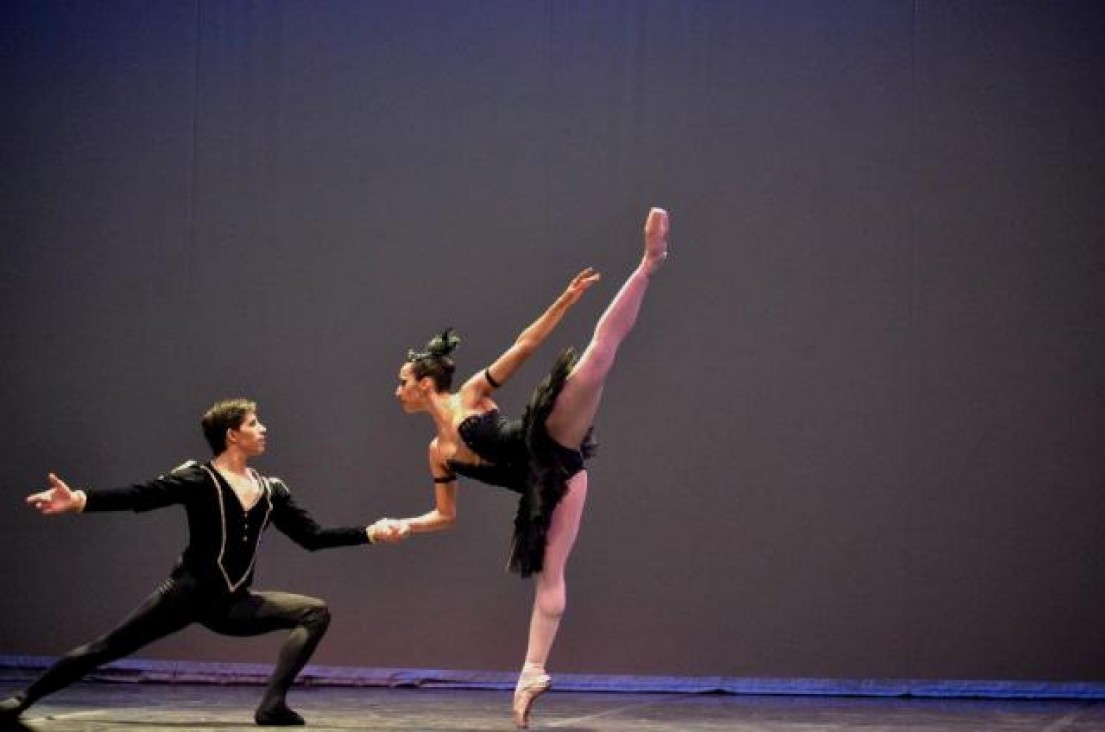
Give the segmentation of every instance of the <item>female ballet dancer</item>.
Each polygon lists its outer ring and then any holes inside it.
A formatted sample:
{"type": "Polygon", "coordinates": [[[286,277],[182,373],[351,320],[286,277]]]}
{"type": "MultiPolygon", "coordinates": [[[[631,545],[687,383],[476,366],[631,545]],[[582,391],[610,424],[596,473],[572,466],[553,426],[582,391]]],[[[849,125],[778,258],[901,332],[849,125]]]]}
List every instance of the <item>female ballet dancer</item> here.
{"type": "Polygon", "coordinates": [[[378,527],[383,541],[399,541],[410,534],[447,529],[456,517],[457,474],[520,492],[509,568],[524,576],[537,575],[525,662],[514,693],[512,709],[516,726],[526,728],[532,703],[552,685],[544,668],[566,604],[565,566],[578,532],[588,487],[588,476],[584,463],[591,450],[590,432],[606,380],[619,346],[633,326],[650,279],[667,255],[668,212],[652,207],[645,221],[643,258],[599,320],[590,343],[577,360],[574,350],[566,349],[534,393],[521,421],[501,417],[490,394],[513,376],[600,275],[589,268],[574,277],[566,289],[544,313],[520,334],[515,343],[487,368],[470,378],[457,392],[450,391],[455,365],[450,355],[460,340],[449,329],[429,342],[424,352],[410,352],[400,371],[396,396],[406,413],[426,412],[434,422],[436,435],[429,445],[429,466],[435,486],[435,507],[426,514],[378,527]]]}

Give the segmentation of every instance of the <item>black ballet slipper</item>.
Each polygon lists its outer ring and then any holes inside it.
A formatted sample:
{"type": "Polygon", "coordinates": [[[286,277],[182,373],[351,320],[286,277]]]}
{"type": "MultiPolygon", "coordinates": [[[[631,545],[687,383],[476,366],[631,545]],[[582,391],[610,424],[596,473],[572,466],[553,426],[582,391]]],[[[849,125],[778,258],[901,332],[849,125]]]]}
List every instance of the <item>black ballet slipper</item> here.
{"type": "Polygon", "coordinates": [[[27,707],[23,695],[16,695],[5,699],[0,700],[0,730],[7,732],[18,730],[29,730],[30,728],[21,722],[19,717],[27,707]]]}
{"type": "Polygon", "coordinates": [[[17,694],[0,701],[0,720],[13,720],[19,717],[26,708],[25,697],[21,694],[17,694]]]}
{"type": "Polygon", "coordinates": [[[264,726],[302,726],[306,724],[304,718],[296,712],[284,704],[275,706],[258,708],[254,718],[257,725],[264,726]]]}

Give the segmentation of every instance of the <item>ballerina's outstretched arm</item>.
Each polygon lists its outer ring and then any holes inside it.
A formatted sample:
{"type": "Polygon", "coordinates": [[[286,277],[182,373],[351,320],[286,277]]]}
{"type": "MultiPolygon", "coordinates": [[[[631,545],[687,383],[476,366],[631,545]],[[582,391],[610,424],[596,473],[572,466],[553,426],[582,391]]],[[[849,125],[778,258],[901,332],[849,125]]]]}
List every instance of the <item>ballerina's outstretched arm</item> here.
{"type": "Polygon", "coordinates": [[[521,332],[514,343],[488,367],[471,377],[460,389],[462,401],[467,404],[475,404],[489,396],[494,389],[506,383],[543,342],[559,323],[569,308],[577,302],[586,290],[601,279],[601,274],[588,267],[572,278],[564,292],[532,323],[521,332]]]}
{"type": "Polygon", "coordinates": [[[430,444],[428,454],[430,469],[434,484],[434,507],[425,513],[414,517],[399,519],[382,519],[373,525],[375,533],[370,535],[374,541],[393,543],[406,539],[413,533],[422,533],[446,530],[452,527],[457,518],[457,480],[438,448],[438,442],[436,438],[430,444]]]}

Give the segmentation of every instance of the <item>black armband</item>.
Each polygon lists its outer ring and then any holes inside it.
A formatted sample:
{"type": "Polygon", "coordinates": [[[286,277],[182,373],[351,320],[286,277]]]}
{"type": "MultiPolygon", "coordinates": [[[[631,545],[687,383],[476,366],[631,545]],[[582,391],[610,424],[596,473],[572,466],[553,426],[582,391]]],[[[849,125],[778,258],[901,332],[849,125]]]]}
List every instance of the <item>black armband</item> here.
{"type": "Polygon", "coordinates": [[[457,480],[457,476],[454,474],[450,474],[445,476],[433,476],[433,482],[436,484],[441,484],[453,482],[457,480]]]}
{"type": "Polygon", "coordinates": [[[485,368],[484,376],[490,385],[496,389],[502,385],[492,377],[490,373],[489,368],[485,368]]]}

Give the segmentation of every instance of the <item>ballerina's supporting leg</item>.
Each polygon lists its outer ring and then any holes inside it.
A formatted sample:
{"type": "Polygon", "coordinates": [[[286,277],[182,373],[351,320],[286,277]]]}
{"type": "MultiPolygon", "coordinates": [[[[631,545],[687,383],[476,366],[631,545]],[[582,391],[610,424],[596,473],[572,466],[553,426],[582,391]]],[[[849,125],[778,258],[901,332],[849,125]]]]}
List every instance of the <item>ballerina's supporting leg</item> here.
{"type": "MultiPolygon", "coordinates": [[[[634,325],[652,274],[667,256],[668,215],[664,210],[654,208],[649,213],[645,226],[645,250],[641,262],[624,284],[599,320],[593,338],[564,384],[546,424],[550,437],[565,447],[579,448],[591,426],[601,398],[605,379],[613,364],[618,348],[634,325]]],[[[548,536],[543,568],[536,578],[536,590],[526,660],[515,691],[513,708],[516,726],[527,728],[529,712],[536,698],[550,687],[551,681],[544,669],[566,605],[565,567],[578,532],[587,493],[587,473],[584,469],[569,481],[568,490],[554,511],[548,536]]]]}
{"type": "Polygon", "coordinates": [[[549,688],[551,682],[544,669],[566,605],[565,571],[568,558],[577,536],[587,494],[587,471],[578,472],[569,482],[568,489],[553,513],[548,533],[542,571],[535,576],[535,597],[532,611],[525,665],[520,675],[515,691],[513,707],[516,726],[527,728],[529,711],[537,697],[549,688]]]}

